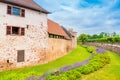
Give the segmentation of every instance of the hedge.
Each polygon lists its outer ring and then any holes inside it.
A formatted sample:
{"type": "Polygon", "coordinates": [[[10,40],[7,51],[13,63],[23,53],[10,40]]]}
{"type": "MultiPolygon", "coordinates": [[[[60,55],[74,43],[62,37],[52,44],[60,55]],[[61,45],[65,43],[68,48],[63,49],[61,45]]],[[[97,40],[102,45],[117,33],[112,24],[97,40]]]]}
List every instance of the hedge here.
{"type": "Polygon", "coordinates": [[[90,59],[88,64],[87,64],[75,69],[62,73],[61,73],[58,75],[57,76],[53,75],[50,74],[50,75],[46,77],[46,80],[78,80],[76,79],[80,80],[83,73],[83,75],[89,74],[93,72],[98,70],[107,64],[109,64],[110,60],[110,58],[107,53],[102,53],[104,54],[97,54],[90,59]]]}

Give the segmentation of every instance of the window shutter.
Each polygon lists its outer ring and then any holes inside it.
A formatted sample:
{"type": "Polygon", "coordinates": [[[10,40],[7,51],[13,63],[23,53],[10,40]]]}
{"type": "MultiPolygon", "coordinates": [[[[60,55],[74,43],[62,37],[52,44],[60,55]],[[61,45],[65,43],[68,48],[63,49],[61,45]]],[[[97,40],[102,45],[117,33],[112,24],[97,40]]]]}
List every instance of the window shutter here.
{"type": "Polygon", "coordinates": [[[24,57],[25,55],[24,50],[18,50],[17,55],[17,62],[24,62],[24,57]]]}
{"type": "Polygon", "coordinates": [[[23,28],[21,28],[21,35],[24,35],[25,33],[25,29],[23,28]]]}
{"type": "Polygon", "coordinates": [[[11,6],[7,6],[7,14],[11,14],[11,9],[13,8],[11,6]]]}
{"type": "Polygon", "coordinates": [[[6,34],[9,35],[11,34],[11,26],[7,26],[6,30],[6,34]]]}
{"type": "Polygon", "coordinates": [[[23,9],[21,9],[21,16],[24,17],[25,17],[25,10],[23,9]]]}

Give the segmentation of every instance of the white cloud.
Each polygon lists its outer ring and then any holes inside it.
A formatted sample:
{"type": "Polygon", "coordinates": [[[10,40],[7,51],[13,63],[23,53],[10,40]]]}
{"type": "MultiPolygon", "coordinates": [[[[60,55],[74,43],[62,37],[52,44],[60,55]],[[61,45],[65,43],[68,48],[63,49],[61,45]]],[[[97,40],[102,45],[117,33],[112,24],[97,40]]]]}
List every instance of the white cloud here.
{"type": "Polygon", "coordinates": [[[48,17],[53,20],[66,27],[66,28],[70,28],[71,27],[75,29],[78,33],[78,34],[83,33],[89,33],[91,34],[100,32],[104,31],[108,32],[112,32],[116,31],[116,32],[120,33],[120,31],[117,30],[120,29],[120,26],[116,24],[120,24],[120,10],[115,10],[117,11],[111,10],[110,9],[115,6],[115,4],[120,0],[110,0],[112,1],[106,0],[100,0],[102,1],[102,5],[92,5],[88,3],[83,0],[42,0],[45,1],[44,4],[42,4],[44,8],[48,10],[53,12],[51,15],[50,13],[48,17]],[[83,5],[89,6],[84,8],[85,7],[78,7],[82,4],[83,5]],[[119,19],[114,18],[114,17],[118,17],[119,15],[119,19]]]}

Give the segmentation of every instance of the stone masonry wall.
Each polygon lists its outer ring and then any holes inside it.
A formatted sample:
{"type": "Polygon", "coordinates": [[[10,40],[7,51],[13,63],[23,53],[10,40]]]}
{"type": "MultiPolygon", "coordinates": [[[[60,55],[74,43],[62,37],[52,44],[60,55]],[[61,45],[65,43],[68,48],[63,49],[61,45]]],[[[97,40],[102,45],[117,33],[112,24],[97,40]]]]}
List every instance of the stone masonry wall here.
{"type": "MultiPolygon", "coordinates": [[[[0,70],[3,69],[9,69],[21,67],[26,66],[35,65],[49,62],[50,61],[54,60],[64,55],[65,55],[75,48],[76,47],[72,47],[72,43],[73,44],[71,40],[60,39],[56,39],[48,38],[48,34],[47,19],[47,14],[39,13],[39,12],[27,9],[25,9],[25,17],[23,17],[12,15],[8,15],[7,12],[7,5],[9,4],[0,3],[0,8],[1,6],[0,13],[0,70]],[[25,28],[25,34],[24,36],[14,35],[6,35],[6,26],[12,26],[21,27],[25,28]],[[24,50],[25,52],[25,58],[24,62],[17,62],[17,51],[20,50],[24,50]],[[7,62],[9,59],[9,65],[7,62]]],[[[76,39],[75,40],[76,42],[76,39]]]]}
{"type": "Polygon", "coordinates": [[[48,61],[51,61],[56,59],[65,55],[71,51],[73,50],[72,45],[71,41],[72,42],[71,40],[59,39],[49,38],[49,45],[48,56],[47,60],[48,58],[48,61]]]}
{"type": "Polygon", "coordinates": [[[110,50],[111,51],[116,52],[119,56],[120,54],[120,43],[111,44],[109,43],[101,43],[89,42],[90,43],[86,43],[86,45],[90,45],[99,47],[110,50]]]}
{"type": "Polygon", "coordinates": [[[47,14],[39,13],[39,12],[27,9],[25,9],[25,17],[23,17],[12,15],[8,15],[7,12],[7,5],[9,4],[0,3],[0,8],[1,6],[0,13],[0,68],[2,68],[8,65],[8,66],[13,68],[16,67],[21,67],[25,66],[32,65],[40,63],[45,63],[45,58],[47,53],[46,52],[48,48],[48,43],[47,22],[47,14]],[[6,35],[6,26],[12,26],[21,27],[25,28],[25,34],[24,36],[14,35],[6,35]],[[17,62],[17,51],[20,50],[24,50],[25,52],[25,61],[23,62],[17,62]],[[7,63],[8,59],[9,61],[9,66],[7,63]]]}

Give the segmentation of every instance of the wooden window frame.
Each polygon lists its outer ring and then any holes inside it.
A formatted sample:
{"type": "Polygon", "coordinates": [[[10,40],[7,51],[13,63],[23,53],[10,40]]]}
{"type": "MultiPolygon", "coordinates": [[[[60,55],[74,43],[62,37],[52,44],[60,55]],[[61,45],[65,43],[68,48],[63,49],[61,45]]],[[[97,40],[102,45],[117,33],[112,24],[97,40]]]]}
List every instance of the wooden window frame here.
{"type": "Polygon", "coordinates": [[[11,31],[11,26],[7,26],[6,29],[6,35],[11,35],[12,31],[11,33],[12,29],[11,31]]]}
{"type": "Polygon", "coordinates": [[[24,36],[25,34],[25,28],[19,27],[16,28],[19,28],[18,32],[19,30],[18,34],[13,34],[12,30],[13,32],[13,27],[15,27],[17,26],[7,26],[6,29],[6,35],[10,35],[19,36],[24,36]]]}
{"type": "Polygon", "coordinates": [[[20,35],[24,36],[25,34],[25,28],[20,28],[20,35]]]}
{"type": "Polygon", "coordinates": [[[7,6],[7,14],[11,14],[12,13],[11,10],[12,12],[12,7],[11,6],[7,6]]]}
{"type": "Polygon", "coordinates": [[[21,17],[25,17],[25,9],[21,9],[21,17]]]}
{"type": "Polygon", "coordinates": [[[8,5],[7,8],[7,14],[18,16],[23,17],[25,17],[25,9],[20,8],[21,7],[12,6],[8,5]],[[20,15],[13,14],[13,8],[19,8],[20,9],[20,15]]]}

